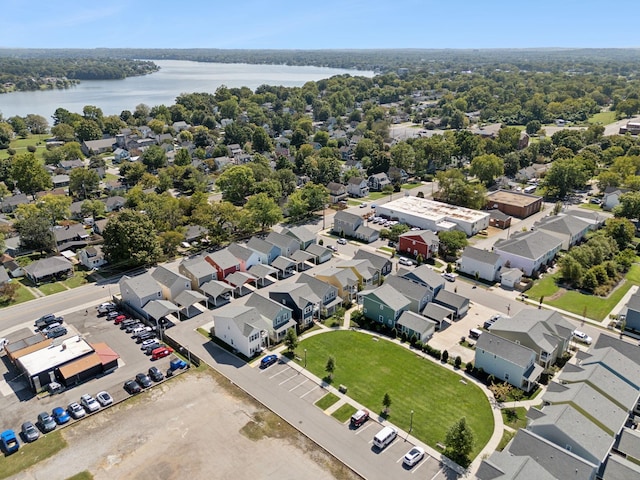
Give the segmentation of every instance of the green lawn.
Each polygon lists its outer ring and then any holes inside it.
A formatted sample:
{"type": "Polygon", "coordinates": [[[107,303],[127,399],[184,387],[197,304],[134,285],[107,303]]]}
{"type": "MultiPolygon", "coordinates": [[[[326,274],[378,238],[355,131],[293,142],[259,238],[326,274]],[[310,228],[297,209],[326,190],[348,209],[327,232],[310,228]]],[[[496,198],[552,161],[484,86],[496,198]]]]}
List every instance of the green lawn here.
{"type": "Polygon", "coordinates": [[[560,288],[556,285],[556,280],[560,277],[560,273],[556,273],[552,275],[545,274],[543,278],[535,282],[534,286],[525,293],[532,299],[539,300],[541,296],[547,297],[552,295],[556,293],[560,288]]]}
{"type": "Polygon", "coordinates": [[[385,393],[389,393],[392,402],[389,419],[394,424],[407,431],[410,425],[410,411],[414,411],[412,434],[434,448],[438,442],[444,442],[448,428],[461,417],[465,416],[476,437],[476,444],[471,456],[476,456],[492,436],[494,425],[490,404],[482,391],[471,382],[462,383],[460,376],[389,341],[358,332],[348,331],[333,331],[305,339],[298,345],[298,353],[307,348],[307,369],[319,377],[326,377],[325,366],[330,354],[335,358],[336,365],[332,385],[342,384],[348,387],[349,396],[367,407],[374,415],[382,411],[382,400],[385,393]]]}
{"type": "Polygon", "coordinates": [[[68,478],[67,480],[91,480],[94,478],[92,474],[88,471],[83,471],[73,476],[68,478]]]}
{"type": "Polygon", "coordinates": [[[502,451],[515,435],[515,433],[507,430],[504,430],[501,440],[498,445],[496,449],[498,451],[502,451]]]}
{"type": "Polygon", "coordinates": [[[338,396],[332,393],[327,393],[326,395],[315,402],[315,405],[321,409],[321,410],[325,410],[334,404],[339,400],[338,396]]]}
{"type": "Polygon", "coordinates": [[[87,277],[88,272],[84,271],[76,271],[73,277],[63,281],[62,283],[69,288],[75,288],[87,284],[88,282],[86,277],[87,277]]]}
{"type": "Polygon", "coordinates": [[[17,282],[18,288],[15,295],[14,300],[10,302],[0,302],[0,307],[4,307],[21,303],[34,299],[36,297],[26,287],[16,280],[13,282],[17,282]]]}
{"type": "Polygon", "coordinates": [[[341,406],[332,413],[332,416],[342,423],[344,423],[358,410],[350,404],[345,404],[341,406]]]}
{"type": "Polygon", "coordinates": [[[613,123],[616,119],[616,111],[606,111],[604,112],[600,112],[591,116],[588,120],[588,124],[600,124],[605,125],[613,123]]]}
{"type": "Polygon", "coordinates": [[[370,200],[377,200],[384,197],[389,196],[389,194],[382,192],[370,192],[367,198],[370,200]]]}
{"type": "MultiPolygon", "coordinates": [[[[23,153],[27,152],[27,146],[32,145],[37,146],[36,155],[38,158],[42,158],[42,153],[45,148],[44,140],[51,137],[50,133],[40,135],[29,135],[26,139],[18,138],[11,141],[9,148],[16,150],[16,153],[23,153]]],[[[0,151],[0,159],[9,158],[8,148],[0,151]]]]}
{"type": "Polygon", "coordinates": [[[19,451],[7,457],[0,455],[0,479],[7,478],[25,470],[43,460],[52,456],[62,449],[66,448],[67,444],[60,431],[54,431],[40,437],[36,442],[27,444],[21,443],[19,451]]]}
{"type": "Polygon", "coordinates": [[[59,293],[66,290],[65,286],[60,282],[51,283],[43,284],[37,287],[39,291],[48,296],[57,293],[59,293]]]}
{"type": "Polygon", "coordinates": [[[503,408],[501,412],[504,424],[514,429],[517,429],[526,427],[527,421],[526,416],[527,412],[526,408],[522,407],[511,408],[507,406],[507,408],[503,408]],[[509,413],[514,411],[514,414],[509,413]]]}

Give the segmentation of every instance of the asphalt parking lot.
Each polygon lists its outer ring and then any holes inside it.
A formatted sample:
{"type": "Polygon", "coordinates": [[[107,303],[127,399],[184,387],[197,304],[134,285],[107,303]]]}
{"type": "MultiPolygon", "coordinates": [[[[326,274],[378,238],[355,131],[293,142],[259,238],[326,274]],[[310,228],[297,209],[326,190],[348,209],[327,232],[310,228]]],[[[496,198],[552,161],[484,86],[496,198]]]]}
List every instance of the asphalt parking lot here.
{"type": "MultiPolygon", "coordinates": [[[[34,422],[40,412],[46,411],[50,413],[53,408],[60,406],[65,408],[72,402],[78,402],[82,394],[88,393],[94,396],[102,390],[108,391],[117,402],[129,396],[122,387],[126,380],[133,379],[137,373],[146,373],[151,366],[156,366],[165,374],[168,368],[170,357],[154,361],[142,351],[138,343],[105,316],[98,317],[96,308],[70,313],[63,318],[68,331],[66,336],[55,339],[56,344],[80,334],[87,342],[104,342],[120,356],[117,370],[72,387],[56,395],[41,394],[36,396],[3,351],[0,358],[0,428],[19,430],[22,423],[28,420],[34,422]]],[[[33,322],[29,322],[21,329],[6,336],[10,342],[34,334],[33,322]]]]}
{"type": "MultiPolygon", "coordinates": [[[[414,445],[399,436],[388,446],[382,452],[373,446],[373,436],[382,428],[382,424],[372,417],[365,424],[356,429],[352,428],[348,422],[344,422],[344,428],[351,431],[353,435],[352,448],[371,455],[371,462],[379,462],[386,469],[390,467],[398,472],[398,477],[406,475],[417,475],[417,478],[424,478],[432,480],[443,480],[457,477],[456,473],[451,471],[437,459],[426,454],[423,460],[412,468],[406,467],[403,463],[404,456],[414,445]],[[396,469],[391,465],[397,464],[396,469]]],[[[313,404],[328,393],[316,380],[314,380],[281,360],[275,364],[262,370],[256,365],[260,375],[268,378],[274,386],[306,402],[313,404]]],[[[338,421],[333,417],[329,417],[333,421],[338,421]]]]}

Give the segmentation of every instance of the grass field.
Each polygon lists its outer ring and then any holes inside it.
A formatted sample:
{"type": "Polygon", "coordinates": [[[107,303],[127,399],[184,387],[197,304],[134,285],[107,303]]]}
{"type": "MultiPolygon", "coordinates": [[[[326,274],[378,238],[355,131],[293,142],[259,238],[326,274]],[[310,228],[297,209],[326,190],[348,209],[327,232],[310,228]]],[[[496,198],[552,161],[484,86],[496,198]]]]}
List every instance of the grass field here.
{"type": "Polygon", "coordinates": [[[606,111],[604,112],[600,112],[591,116],[588,120],[588,124],[600,124],[605,125],[613,123],[616,119],[616,111],[606,111]]]}
{"type": "Polygon", "coordinates": [[[601,211],[602,210],[600,205],[588,203],[583,203],[585,204],[580,204],[579,207],[585,209],[597,211],[601,211]]]}
{"type": "Polygon", "coordinates": [[[522,407],[516,407],[515,409],[507,407],[502,409],[501,413],[503,418],[504,424],[514,429],[517,429],[526,427],[527,421],[526,416],[527,412],[526,408],[522,407]],[[508,410],[515,411],[515,416],[506,414],[508,410]]]}
{"type": "Polygon", "coordinates": [[[62,283],[69,288],[75,288],[83,285],[88,283],[87,278],[88,271],[76,271],[73,277],[63,281],[62,283]]]}
{"type": "Polygon", "coordinates": [[[13,282],[17,282],[18,288],[15,295],[14,300],[10,302],[0,302],[0,307],[4,307],[21,303],[34,299],[35,297],[26,287],[16,280],[13,282]]]}
{"type": "Polygon", "coordinates": [[[507,430],[504,430],[501,440],[499,443],[498,447],[495,449],[498,451],[502,451],[513,437],[515,436],[515,433],[507,430]]]}
{"type": "Polygon", "coordinates": [[[603,320],[628,291],[632,285],[640,285],[640,265],[634,264],[626,275],[626,279],[624,283],[616,288],[607,298],[591,295],[584,294],[574,290],[567,291],[557,298],[551,299],[547,298],[560,291],[555,281],[559,278],[559,273],[545,276],[534,285],[527,293],[531,299],[538,300],[541,295],[545,297],[544,303],[582,316],[586,308],[586,317],[597,320],[603,320]]]}
{"type": "Polygon", "coordinates": [[[54,282],[56,283],[51,283],[43,284],[38,287],[37,287],[39,291],[43,293],[45,295],[50,295],[64,291],[66,288],[59,282],[54,282]]]}
{"type": "MultiPolygon", "coordinates": [[[[10,142],[10,148],[16,150],[16,153],[22,153],[27,152],[27,146],[32,145],[37,146],[36,155],[37,158],[42,158],[42,153],[45,148],[44,140],[51,137],[50,133],[40,135],[31,135],[25,139],[17,138],[10,142]]],[[[9,154],[7,149],[0,150],[0,159],[8,158],[9,154]]]]}
{"type": "Polygon", "coordinates": [[[298,347],[298,353],[307,348],[307,369],[321,378],[326,376],[325,367],[328,358],[331,354],[335,359],[336,366],[332,384],[345,384],[349,390],[349,396],[365,406],[374,414],[383,412],[382,399],[387,392],[392,400],[389,419],[393,423],[408,432],[410,424],[410,411],[414,410],[413,435],[435,448],[437,442],[444,442],[447,429],[464,415],[475,434],[476,442],[471,457],[476,456],[492,435],[494,424],[490,404],[482,391],[472,383],[462,384],[460,376],[389,341],[353,331],[334,331],[305,339],[298,347]]]}
{"type": "Polygon", "coordinates": [[[350,404],[345,404],[341,406],[332,413],[332,416],[342,423],[344,423],[358,410],[350,404]]]}
{"type": "Polygon", "coordinates": [[[55,431],[41,436],[36,442],[27,444],[21,443],[19,451],[7,457],[0,455],[0,479],[7,478],[25,470],[31,466],[43,460],[52,456],[62,449],[66,448],[67,444],[60,431],[55,431]]]}
{"type": "Polygon", "coordinates": [[[332,393],[327,393],[326,395],[315,402],[315,405],[321,409],[321,410],[325,410],[334,404],[339,400],[339,397],[332,393]]]}

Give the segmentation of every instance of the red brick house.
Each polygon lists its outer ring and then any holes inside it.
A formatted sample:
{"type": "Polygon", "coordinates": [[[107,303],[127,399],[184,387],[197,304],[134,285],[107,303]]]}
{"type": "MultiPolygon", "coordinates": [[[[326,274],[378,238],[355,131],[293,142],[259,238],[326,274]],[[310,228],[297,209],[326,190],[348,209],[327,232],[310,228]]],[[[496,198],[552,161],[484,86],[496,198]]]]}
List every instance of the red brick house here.
{"type": "Polygon", "coordinates": [[[223,280],[230,274],[237,271],[240,271],[240,261],[226,249],[223,249],[208,255],[204,258],[210,265],[214,267],[217,273],[217,280],[223,280]]]}
{"type": "Polygon", "coordinates": [[[439,242],[438,238],[435,232],[428,230],[413,230],[400,235],[399,240],[398,253],[402,255],[407,255],[415,258],[420,254],[424,260],[431,258],[438,252],[439,242]]]}

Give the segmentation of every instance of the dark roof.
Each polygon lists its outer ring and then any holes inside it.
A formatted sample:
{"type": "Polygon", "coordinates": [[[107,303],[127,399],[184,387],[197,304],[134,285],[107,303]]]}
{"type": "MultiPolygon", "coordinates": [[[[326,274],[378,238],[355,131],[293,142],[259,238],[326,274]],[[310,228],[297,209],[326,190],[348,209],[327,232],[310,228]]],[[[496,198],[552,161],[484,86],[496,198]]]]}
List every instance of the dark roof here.
{"type": "Polygon", "coordinates": [[[531,359],[536,359],[536,353],[531,349],[511,341],[498,336],[489,332],[484,332],[476,342],[476,351],[480,349],[484,350],[523,368],[529,366],[531,359]]]}
{"type": "Polygon", "coordinates": [[[440,289],[434,298],[440,303],[460,309],[466,304],[469,303],[469,299],[460,295],[456,293],[450,292],[444,289],[440,289]]]}
{"type": "Polygon", "coordinates": [[[501,260],[500,256],[493,252],[486,250],[479,249],[471,246],[467,246],[462,253],[462,257],[466,257],[488,265],[495,265],[501,260]]]}

